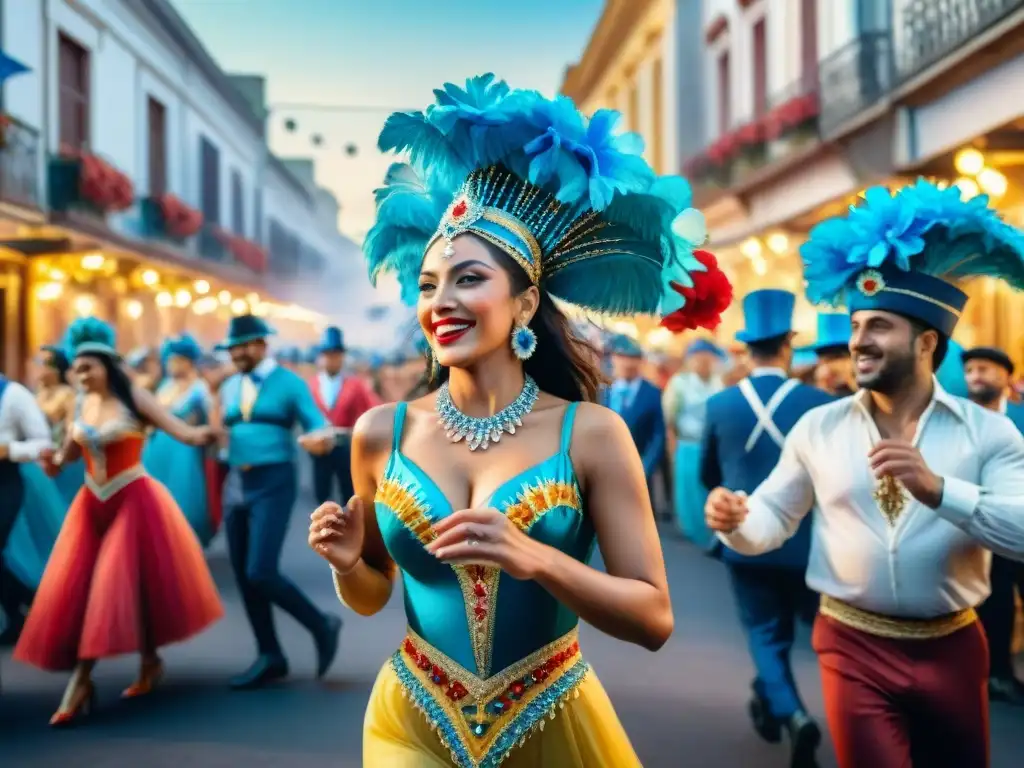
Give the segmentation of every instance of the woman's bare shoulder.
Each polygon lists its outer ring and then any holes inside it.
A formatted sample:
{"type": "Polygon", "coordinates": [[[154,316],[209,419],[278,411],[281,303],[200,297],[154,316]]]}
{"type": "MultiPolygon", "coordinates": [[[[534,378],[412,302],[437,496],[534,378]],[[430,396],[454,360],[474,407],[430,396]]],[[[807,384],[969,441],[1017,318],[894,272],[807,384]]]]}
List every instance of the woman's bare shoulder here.
{"type": "Polygon", "coordinates": [[[385,403],[371,408],[359,417],[353,429],[353,445],[365,453],[374,453],[390,449],[393,434],[397,403],[385,403]]]}

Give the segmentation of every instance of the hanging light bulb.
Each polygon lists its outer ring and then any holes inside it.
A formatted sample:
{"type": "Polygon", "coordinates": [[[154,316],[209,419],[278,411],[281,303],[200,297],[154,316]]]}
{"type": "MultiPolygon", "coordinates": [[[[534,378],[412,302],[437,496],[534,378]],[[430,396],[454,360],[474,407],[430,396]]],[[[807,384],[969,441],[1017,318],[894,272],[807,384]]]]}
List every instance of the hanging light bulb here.
{"type": "Polygon", "coordinates": [[[185,308],[191,303],[192,299],[191,293],[187,290],[181,289],[176,292],[174,298],[175,305],[180,308],[185,308]]]}
{"type": "Polygon", "coordinates": [[[156,295],[155,300],[158,307],[169,307],[173,305],[174,299],[170,292],[166,291],[162,291],[156,295]]]}
{"type": "Polygon", "coordinates": [[[101,253],[96,252],[87,254],[82,258],[81,263],[82,267],[87,270],[94,271],[102,269],[105,263],[105,256],[101,253]]]}
{"type": "Polygon", "coordinates": [[[137,320],[143,315],[143,306],[140,301],[133,299],[127,302],[125,306],[125,310],[128,317],[133,320],[137,320]]]}
{"type": "Polygon", "coordinates": [[[762,255],[762,247],[760,241],[756,238],[751,237],[744,241],[740,247],[740,251],[747,259],[754,259],[762,255]]]}
{"type": "Polygon", "coordinates": [[[81,295],[75,298],[73,305],[75,312],[81,317],[87,317],[92,315],[95,308],[95,299],[89,295],[81,295]]]}
{"type": "Polygon", "coordinates": [[[976,176],[984,167],[985,159],[983,154],[978,150],[972,147],[966,147],[957,152],[954,159],[954,166],[959,174],[963,176],[976,176]]]}
{"type": "Polygon", "coordinates": [[[159,273],[151,269],[146,269],[141,274],[141,280],[144,285],[149,286],[154,286],[159,282],[160,278],[159,273]]]}
{"type": "Polygon", "coordinates": [[[770,234],[766,241],[769,249],[774,255],[781,255],[787,252],[789,245],[788,238],[782,231],[770,234]]]}
{"type": "Polygon", "coordinates": [[[230,305],[232,300],[232,296],[230,292],[226,290],[221,290],[218,295],[218,299],[221,305],[226,306],[230,305]]]}
{"type": "Polygon", "coordinates": [[[982,192],[991,197],[996,198],[1002,197],[1006,194],[1008,187],[1008,182],[1005,176],[997,170],[990,168],[984,168],[976,175],[976,181],[982,192]]]}
{"type": "Polygon", "coordinates": [[[974,180],[967,178],[959,178],[954,182],[954,186],[958,187],[960,191],[962,199],[969,200],[977,196],[980,192],[978,184],[974,180]]]}
{"type": "Polygon", "coordinates": [[[208,281],[200,279],[201,280],[196,280],[193,286],[197,294],[204,295],[210,292],[210,285],[208,281]]]}

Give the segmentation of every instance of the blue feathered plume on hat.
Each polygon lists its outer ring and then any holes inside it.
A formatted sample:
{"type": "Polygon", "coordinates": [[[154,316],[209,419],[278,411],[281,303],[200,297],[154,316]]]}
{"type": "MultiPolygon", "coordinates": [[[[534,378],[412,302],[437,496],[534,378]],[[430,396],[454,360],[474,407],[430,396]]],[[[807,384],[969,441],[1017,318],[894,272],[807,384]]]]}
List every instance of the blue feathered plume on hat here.
{"type": "Polygon", "coordinates": [[[83,354],[93,354],[117,357],[116,344],[116,334],[112,326],[100,319],[93,317],[86,317],[77,319],[71,323],[66,332],[64,343],[65,353],[69,360],[83,354]]]}
{"type": "MultiPolygon", "coordinates": [[[[680,177],[658,177],[642,157],[643,146],[639,135],[616,133],[619,113],[603,109],[587,120],[564,95],[551,100],[534,91],[513,90],[490,74],[469,79],[464,87],[448,84],[434,92],[435,102],[422,112],[392,114],[386,122],[378,141],[381,151],[408,152],[410,162],[391,165],[382,187],[375,192],[378,219],[363,244],[372,282],[385,272],[398,274],[404,302],[414,303],[418,294],[418,275],[425,250],[438,234],[441,222],[452,220],[454,202],[474,184],[481,205],[498,209],[523,223],[538,244],[542,263],[535,265],[527,248],[519,264],[535,269],[541,287],[565,302],[606,314],[657,313],[670,280],[687,286],[689,270],[703,268],[691,255],[695,244],[673,232],[673,223],[691,207],[690,185],[680,177]]],[[[678,305],[678,292],[667,292],[678,305]]]]}
{"type": "Polygon", "coordinates": [[[823,221],[811,230],[809,239],[800,249],[805,268],[808,298],[814,303],[840,306],[847,303],[847,294],[863,270],[887,268],[926,274],[953,284],[972,277],[987,276],[1003,279],[1016,289],[1024,289],[1024,234],[1002,221],[983,195],[964,201],[957,186],[942,188],[921,178],[917,183],[894,194],[882,186],[867,189],[862,204],[851,207],[848,215],[823,221]]]}
{"type": "Polygon", "coordinates": [[[179,356],[189,360],[196,364],[203,356],[203,349],[195,339],[190,334],[181,334],[180,336],[168,338],[164,342],[161,347],[161,358],[162,364],[166,366],[168,358],[172,356],[179,356]]]}

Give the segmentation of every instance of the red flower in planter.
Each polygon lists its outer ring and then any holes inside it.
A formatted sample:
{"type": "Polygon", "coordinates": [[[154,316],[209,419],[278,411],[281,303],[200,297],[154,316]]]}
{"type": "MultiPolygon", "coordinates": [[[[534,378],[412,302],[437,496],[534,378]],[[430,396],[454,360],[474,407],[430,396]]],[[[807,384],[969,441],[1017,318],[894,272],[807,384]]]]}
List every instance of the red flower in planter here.
{"type": "Polygon", "coordinates": [[[744,146],[753,146],[764,142],[764,130],[761,121],[754,121],[741,127],[736,134],[738,143],[744,146]]]}
{"type": "Polygon", "coordinates": [[[157,200],[164,223],[164,228],[169,235],[180,238],[188,237],[195,234],[201,229],[204,219],[201,212],[191,207],[172,194],[166,193],[157,200]]]}
{"type": "Polygon", "coordinates": [[[685,298],[685,305],[680,309],[664,317],[660,324],[675,333],[702,328],[713,330],[720,324],[722,314],[731,304],[733,296],[733,289],[726,275],[718,266],[716,257],[708,251],[699,250],[694,252],[694,256],[707,270],[703,272],[694,271],[689,274],[694,286],[689,288],[675,282],[670,282],[671,288],[685,298]]]}
{"type": "Polygon", "coordinates": [[[215,227],[214,236],[224,245],[237,261],[256,272],[262,272],[266,270],[267,255],[263,248],[251,241],[226,231],[219,227],[215,227]]]}
{"type": "Polygon", "coordinates": [[[80,162],[79,181],[79,190],[82,197],[105,213],[127,210],[134,203],[134,189],[130,178],[97,156],[77,151],[65,151],[65,155],[75,158],[80,162]]]}

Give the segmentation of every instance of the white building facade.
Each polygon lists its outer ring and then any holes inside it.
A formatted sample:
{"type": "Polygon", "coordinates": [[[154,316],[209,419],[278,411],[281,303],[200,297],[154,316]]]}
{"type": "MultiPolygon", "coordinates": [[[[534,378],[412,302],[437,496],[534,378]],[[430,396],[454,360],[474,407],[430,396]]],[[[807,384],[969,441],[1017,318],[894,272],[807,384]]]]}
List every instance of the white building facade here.
{"type": "Polygon", "coordinates": [[[32,311],[34,300],[92,310],[121,326],[131,324],[151,336],[189,330],[211,338],[231,313],[252,310],[273,316],[293,334],[304,334],[321,319],[296,307],[296,285],[319,281],[333,261],[353,259],[356,248],[338,233],[336,200],[313,182],[313,173],[299,173],[268,151],[261,78],[225,75],[167,0],[0,0],[0,37],[4,54],[30,68],[4,83],[2,109],[7,119],[36,137],[37,199],[19,207],[20,218],[45,224],[36,230],[17,228],[25,260],[23,303],[30,322],[44,326],[36,338],[27,333],[27,345],[49,341],[69,318],[60,312],[32,311]],[[84,155],[98,158],[131,181],[132,204],[98,212],[74,190],[63,190],[53,167],[84,155]],[[170,197],[202,215],[202,225],[170,234],[165,214],[170,197]],[[74,266],[85,254],[91,269],[74,266]],[[51,300],[74,293],[72,302],[51,300]]]}

